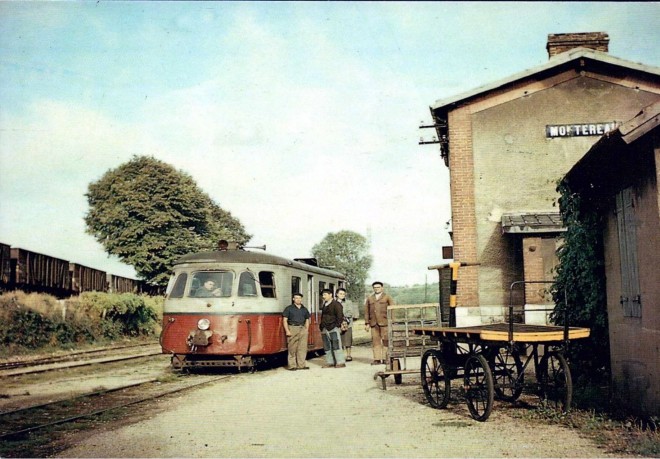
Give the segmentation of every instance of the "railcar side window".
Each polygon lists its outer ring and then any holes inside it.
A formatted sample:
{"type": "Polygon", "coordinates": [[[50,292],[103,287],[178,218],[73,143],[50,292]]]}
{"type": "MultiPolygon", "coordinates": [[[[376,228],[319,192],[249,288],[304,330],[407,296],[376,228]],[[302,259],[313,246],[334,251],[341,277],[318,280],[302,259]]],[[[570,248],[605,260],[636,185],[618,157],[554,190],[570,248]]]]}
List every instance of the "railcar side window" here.
{"type": "Polygon", "coordinates": [[[296,276],[292,276],[291,281],[291,293],[292,295],[296,293],[302,293],[301,288],[301,278],[296,276]]]}
{"type": "Polygon", "coordinates": [[[264,298],[276,298],[274,272],[262,271],[259,274],[259,281],[261,288],[261,293],[264,298]]]}
{"type": "Polygon", "coordinates": [[[326,283],[323,281],[319,281],[318,286],[319,286],[318,291],[318,303],[319,305],[323,305],[323,303],[322,290],[326,288],[326,283]]]}
{"type": "Polygon", "coordinates": [[[191,287],[188,296],[201,298],[228,297],[232,295],[233,273],[231,272],[216,271],[212,272],[206,271],[194,273],[192,278],[191,287]]]}
{"type": "Polygon", "coordinates": [[[175,283],[169,296],[169,298],[182,298],[185,292],[185,287],[187,280],[187,273],[181,273],[176,279],[175,283]]]}
{"type": "Polygon", "coordinates": [[[251,272],[242,272],[239,278],[238,293],[239,297],[252,297],[257,295],[257,293],[254,276],[251,272]]]}

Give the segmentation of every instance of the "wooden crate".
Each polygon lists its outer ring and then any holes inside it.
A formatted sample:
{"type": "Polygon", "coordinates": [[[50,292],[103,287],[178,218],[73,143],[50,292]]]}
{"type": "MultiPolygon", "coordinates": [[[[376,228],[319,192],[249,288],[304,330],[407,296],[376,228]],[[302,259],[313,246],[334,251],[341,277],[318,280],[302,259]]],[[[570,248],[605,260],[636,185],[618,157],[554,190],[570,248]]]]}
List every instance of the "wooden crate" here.
{"type": "Polygon", "coordinates": [[[388,307],[388,360],[386,370],[377,373],[375,377],[381,377],[383,389],[386,389],[386,377],[393,375],[396,384],[400,384],[404,374],[419,374],[420,368],[409,368],[408,358],[421,357],[427,349],[437,348],[437,338],[430,336],[418,335],[412,332],[413,328],[438,326],[441,322],[439,322],[439,304],[421,304],[417,305],[394,305],[388,307]]]}

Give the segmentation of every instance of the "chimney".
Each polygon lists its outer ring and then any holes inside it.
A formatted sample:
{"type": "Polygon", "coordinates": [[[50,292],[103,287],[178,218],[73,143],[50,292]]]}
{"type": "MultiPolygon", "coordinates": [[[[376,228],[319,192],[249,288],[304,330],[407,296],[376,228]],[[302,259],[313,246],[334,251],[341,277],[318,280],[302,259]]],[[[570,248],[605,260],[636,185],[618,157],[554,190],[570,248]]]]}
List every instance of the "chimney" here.
{"type": "Polygon", "coordinates": [[[549,58],[577,47],[584,47],[604,52],[608,52],[609,37],[607,33],[601,32],[588,32],[584,33],[549,34],[546,49],[547,49],[549,58]]]}

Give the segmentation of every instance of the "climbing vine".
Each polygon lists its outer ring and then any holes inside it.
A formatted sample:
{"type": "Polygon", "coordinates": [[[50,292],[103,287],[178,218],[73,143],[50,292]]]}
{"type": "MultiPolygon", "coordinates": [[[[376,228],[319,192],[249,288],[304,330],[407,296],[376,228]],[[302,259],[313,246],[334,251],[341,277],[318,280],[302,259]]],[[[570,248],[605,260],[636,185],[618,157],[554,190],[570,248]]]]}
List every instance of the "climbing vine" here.
{"type": "Polygon", "coordinates": [[[593,383],[607,381],[609,377],[610,362],[604,263],[602,235],[603,219],[598,208],[582,195],[572,191],[566,181],[561,181],[558,185],[560,211],[566,231],[563,244],[558,251],[559,264],[552,290],[555,307],[550,319],[557,325],[563,325],[566,317],[571,326],[589,327],[591,330],[590,339],[571,341],[568,355],[577,378],[593,383]]]}

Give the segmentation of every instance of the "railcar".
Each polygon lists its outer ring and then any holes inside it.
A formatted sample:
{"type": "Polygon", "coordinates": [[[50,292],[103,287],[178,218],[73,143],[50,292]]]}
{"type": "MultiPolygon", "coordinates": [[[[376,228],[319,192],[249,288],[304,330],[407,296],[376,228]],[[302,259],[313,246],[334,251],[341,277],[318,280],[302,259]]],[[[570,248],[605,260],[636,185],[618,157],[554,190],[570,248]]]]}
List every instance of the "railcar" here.
{"type": "Polygon", "coordinates": [[[13,288],[17,288],[29,292],[43,292],[61,296],[66,294],[70,291],[71,279],[69,268],[69,261],[19,248],[11,247],[11,260],[12,264],[11,271],[12,277],[10,281],[13,288]]]}
{"type": "Polygon", "coordinates": [[[174,368],[225,367],[250,368],[284,353],[287,348],[282,322],[282,311],[291,303],[293,293],[303,293],[303,304],[310,310],[311,318],[308,340],[308,351],[322,350],[322,340],[318,324],[320,320],[320,290],[328,288],[334,291],[340,287],[345,287],[345,276],[339,272],[315,266],[311,259],[287,259],[267,253],[239,250],[194,253],[184,256],[175,263],[172,276],[168,285],[163,310],[163,329],[161,335],[162,352],[172,355],[171,361],[174,368]]]}
{"type": "Polygon", "coordinates": [[[69,263],[69,269],[71,273],[71,294],[77,294],[94,291],[103,292],[107,291],[107,276],[106,272],[75,263],[69,263]]]}
{"type": "Polygon", "coordinates": [[[108,284],[107,293],[137,293],[139,289],[138,286],[140,281],[130,278],[128,278],[112,274],[107,274],[107,286],[108,284]]]}
{"type": "Polygon", "coordinates": [[[47,255],[16,247],[12,247],[8,244],[0,243],[0,291],[20,290],[30,292],[48,293],[62,298],[90,291],[117,293],[141,293],[151,295],[163,295],[163,289],[159,286],[151,285],[144,281],[128,278],[107,273],[103,271],[47,255]]]}
{"type": "Polygon", "coordinates": [[[11,248],[9,244],[0,243],[0,291],[7,290],[10,288],[11,274],[11,248]]]}

